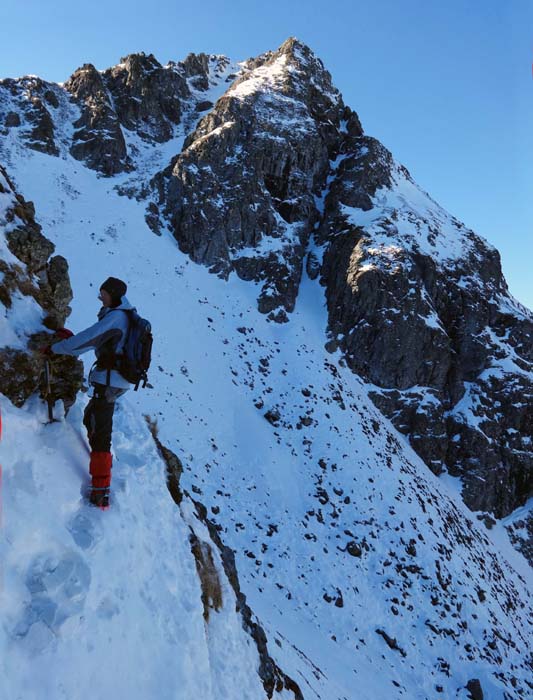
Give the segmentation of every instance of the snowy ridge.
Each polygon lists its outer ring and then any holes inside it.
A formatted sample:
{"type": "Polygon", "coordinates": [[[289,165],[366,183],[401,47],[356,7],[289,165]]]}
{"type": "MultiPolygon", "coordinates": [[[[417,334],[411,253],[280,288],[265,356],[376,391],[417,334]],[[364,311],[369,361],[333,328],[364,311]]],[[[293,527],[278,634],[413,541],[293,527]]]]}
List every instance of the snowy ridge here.
{"type": "Polygon", "coordinates": [[[87,487],[86,454],[79,431],[80,409],[74,410],[67,423],[43,426],[44,413],[34,403],[21,412],[2,406],[7,445],[3,450],[5,511],[2,553],[3,582],[0,599],[3,630],[0,640],[2,672],[0,686],[1,697],[48,698],[87,698],[97,681],[100,693],[120,698],[230,697],[261,698],[263,691],[259,676],[252,672],[259,664],[258,652],[235,611],[235,596],[218,559],[216,565],[222,587],[223,607],[204,624],[200,584],[189,543],[189,528],[209,540],[187,503],[182,518],[166,492],[164,466],[142,419],[127,406],[116,415],[113,509],[105,514],[85,506],[80,496],[87,487]],[[161,516],[154,523],[154,509],[161,516]],[[21,440],[26,448],[20,453],[21,440]]]}
{"type": "MultiPolygon", "coordinates": [[[[446,266],[477,254],[474,242],[481,239],[441,207],[415,183],[405,169],[397,163],[393,163],[392,186],[378,189],[373,198],[373,207],[367,211],[357,208],[343,205],[342,212],[351,224],[362,227],[371,237],[374,250],[367,250],[370,255],[375,257],[378,266],[382,250],[385,257],[395,257],[394,251],[401,252],[398,244],[403,244],[406,248],[418,250],[446,266]]],[[[487,248],[493,249],[487,242],[482,241],[487,248]]]]}
{"type": "Polygon", "coordinates": [[[282,86],[287,76],[287,55],[280,55],[276,60],[269,64],[257,68],[233,85],[228,92],[230,96],[234,96],[240,99],[258,92],[274,92],[282,86]]]}

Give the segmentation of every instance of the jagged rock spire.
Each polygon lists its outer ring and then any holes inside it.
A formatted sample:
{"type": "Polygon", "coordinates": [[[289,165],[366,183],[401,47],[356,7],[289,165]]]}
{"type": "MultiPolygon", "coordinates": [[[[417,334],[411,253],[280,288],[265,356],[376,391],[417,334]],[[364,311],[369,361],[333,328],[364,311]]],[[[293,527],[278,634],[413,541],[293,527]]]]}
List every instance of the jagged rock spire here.
{"type": "Polygon", "coordinates": [[[234,269],[244,279],[265,280],[258,306],[266,313],[272,312],[282,319],[294,306],[307,242],[318,217],[315,199],[325,184],[331,158],[336,157],[344,137],[340,134],[341,122],[348,118],[354,124],[357,119],[344,105],[339,93],[332,85],[330,75],[307,48],[291,38],[278,50],[246,62],[241,75],[187,139],[182,153],[156,182],[164,215],[169,218],[180,246],[195,260],[209,265],[220,274],[227,275],[234,269]]]}
{"type": "Polygon", "coordinates": [[[112,175],[130,168],[124,137],[121,128],[102,75],[92,64],[84,64],[81,68],[77,69],[65,84],[66,88],[81,106],[81,117],[76,121],[71,154],[77,159],[86,162],[88,166],[100,171],[106,175],[112,175]]]}

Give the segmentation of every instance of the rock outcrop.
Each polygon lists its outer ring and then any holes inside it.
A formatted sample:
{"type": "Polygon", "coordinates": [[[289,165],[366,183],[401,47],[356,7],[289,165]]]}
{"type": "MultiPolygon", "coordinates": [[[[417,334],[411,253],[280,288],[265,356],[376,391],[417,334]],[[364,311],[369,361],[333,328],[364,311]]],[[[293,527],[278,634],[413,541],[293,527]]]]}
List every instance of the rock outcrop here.
{"type": "Polygon", "coordinates": [[[112,175],[131,168],[131,164],[127,156],[126,144],[118,118],[112,104],[111,97],[104,83],[102,76],[92,64],[85,64],[74,73],[64,85],[81,106],[81,117],[74,123],[75,129],[71,153],[76,159],[84,161],[89,167],[99,171],[105,175],[112,175]]]}
{"type": "Polygon", "coordinates": [[[152,54],[137,53],[122,58],[119,64],[104,71],[97,71],[93,65],[87,64],[78,69],[64,85],[81,109],[81,116],[75,124],[76,130],[71,150],[74,157],[85,162],[87,166],[107,176],[132,170],[135,166],[135,145],[128,147],[128,135],[150,143],[163,143],[175,137],[177,128],[188,115],[205,109],[212,105],[198,96],[209,89],[212,80],[221,79],[229,61],[223,57],[191,54],[183,63],[170,62],[167,66],[162,66],[152,54]]]}
{"type": "Polygon", "coordinates": [[[57,86],[34,76],[28,76],[18,80],[8,79],[0,80],[0,93],[6,96],[5,109],[0,103],[0,134],[7,135],[12,128],[21,129],[21,136],[28,148],[50,155],[59,156],[59,150],[56,140],[56,128],[54,122],[54,115],[60,104],[61,89],[57,86]]]}
{"type": "Polygon", "coordinates": [[[169,140],[173,136],[174,126],[180,123],[183,111],[183,104],[191,95],[184,75],[177,70],[164,68],[151,54],[147,56],[141,53],[123,57],[118,65],[105,71],[101,77],[112,97],[117,119],[123,127],[138,134],[142,138],[162,142],[169,140]]]}
{"type": "Polygon", "coordinates": [[[465,501],[474,510],[489,510],[500,518],[525,502],[532,490],[533,462],[531,451],[533,367],[533,318],[509,296],[497,251],[445,212],[416,186],[406,169],[394,163],[391,153],[373,139],[358,137],[348,141],[331,184],[318,239],[326,245],[321,278],[326,288],[332,349],[339,346],[353,370],[373,384],[372,399],[401,432],[408,434],[412,445],[437,475],[444,469],[463,480],[465,501]]]}
{"type": "Polygon", "coordinates": [[[197,262],[207,265],[225,278],[234,270],[242,279],[262,282],[262,289],[258,301],[260,310],[266,313],[281,311],[281,318],[294,308],[308,239],[319,217],[315,201],[328,174],[329,162],[338,153],[340,121],[347,118],[356,132],[361,133],[357,116],[345,107],[326,70],[308,48],[291,38],[276,51],[247,62],[240,76],[186,140],[183,151],[155,181],[160,213],[168,221],[181,249],[197,262]]]}
{"type": "MultiPolygon", "coordinates": [[[[70,311],[69,303],[72,298],[67,262],[61,255],[51,257],[56,247],[41,233],[41,228],[35,220],[34,206],[17,193],[4,168],[0,165],[0,270],[2,277],[0,284],[0,301],[6,311],[7,341],[0,351],[0,392],[7,396],[15,405],[20,406],[42,385],[43,358],[38,349],[49,342],[55,337],[44,329],[55,330],[63,326],[70,311]]],[[[56,368],[54,386],[55,398],[64,398],[66,407],[72,404],[83,380],[83,364],[70,356],[54,362],[56,368]]]]}

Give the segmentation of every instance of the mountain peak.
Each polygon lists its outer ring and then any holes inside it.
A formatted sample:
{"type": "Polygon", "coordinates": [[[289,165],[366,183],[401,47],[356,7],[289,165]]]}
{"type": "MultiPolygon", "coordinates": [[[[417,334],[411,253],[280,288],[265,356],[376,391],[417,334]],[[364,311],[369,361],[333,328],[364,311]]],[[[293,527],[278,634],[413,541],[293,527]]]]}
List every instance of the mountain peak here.
{"type": "Polygon", "coordinates": [[[295,50],[305,50],[310,51],[310,48],[305,44],[295,37],[288,37],[280,46],[277,51],[279,53],[294,53],[295,50]]]}
{"type": "Polygon", "coordinates": [[[149,71],[160,69],[162,66],[152,53],[148,54],[144,52],[136,52],[138,53],[133,53],[121,58],[120,62],[116,68],[123,67],[130,72],[149,71]]]}
{"type": "Polygon", "coordinates": [[[323,63],[316,56],[312,49],[305,43],[294,37],[289,37],[278,49],[275,54],[279,55],[284,54],[300,62],[308,62],[309,60],[318,61],[323,69],[323,63]]]}
{"type": "Polygon", "coordinates": [[[81,100],[85,100],[96,95],[100,101],[107,102],[107,98],[101,74],[92,63],[87,63],[76,69],[64,84],[64,88],[75,97],[81,100]]]}
{"type": "Polygon", "coordinates": [[[229,94],[242,97],[247,95],[276,94],[283,98],[295,99],[308,105],[311,112],[323,112],[330,109],[336,110],[344,108],[340,93],[333,85],[331,75],[325,68],[323,63],[307,45],[294,37],[290,37],[275,51],[269,51],[244,63],[242,73],[230,89],[229,94]]]}
{"type": "Polygon", "coordinates": [[[74,71],[69,79],[70,81],[74,76],[78,76],[85,75],[91,77],[99,75],[99,71],[96,68],[93,63],[85,63],[74,71]]]}

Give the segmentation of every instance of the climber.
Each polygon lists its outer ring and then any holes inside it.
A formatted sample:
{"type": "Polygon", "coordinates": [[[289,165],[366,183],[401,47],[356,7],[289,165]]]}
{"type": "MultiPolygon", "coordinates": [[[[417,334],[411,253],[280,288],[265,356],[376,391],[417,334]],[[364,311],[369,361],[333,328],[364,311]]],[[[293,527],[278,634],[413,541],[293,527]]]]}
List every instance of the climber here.
{"type": "Polygon", "coordinates": [[[93,349],[96,355],[96,361],[89,374],[89,382],[92,388],[92,396],[85,410],[83,422],[86,427],[91,450],[89,470],[92,478],[92,483],[89,499],[92,504],[103,509],[108,508],[112,465],[111,442],[115,402],[130,386],[130,382],[123,377],[116,368],[117,358],[124,346],[128,332],[130,313],[110,313],[115,310],[134,311],[126,296],[127,286],[121,279],[110,277],[101,285],[98,298],[102,301],[97,323],[78,333],[53,344],[50,349],[51,354],[79,355],[93,349]]]}

